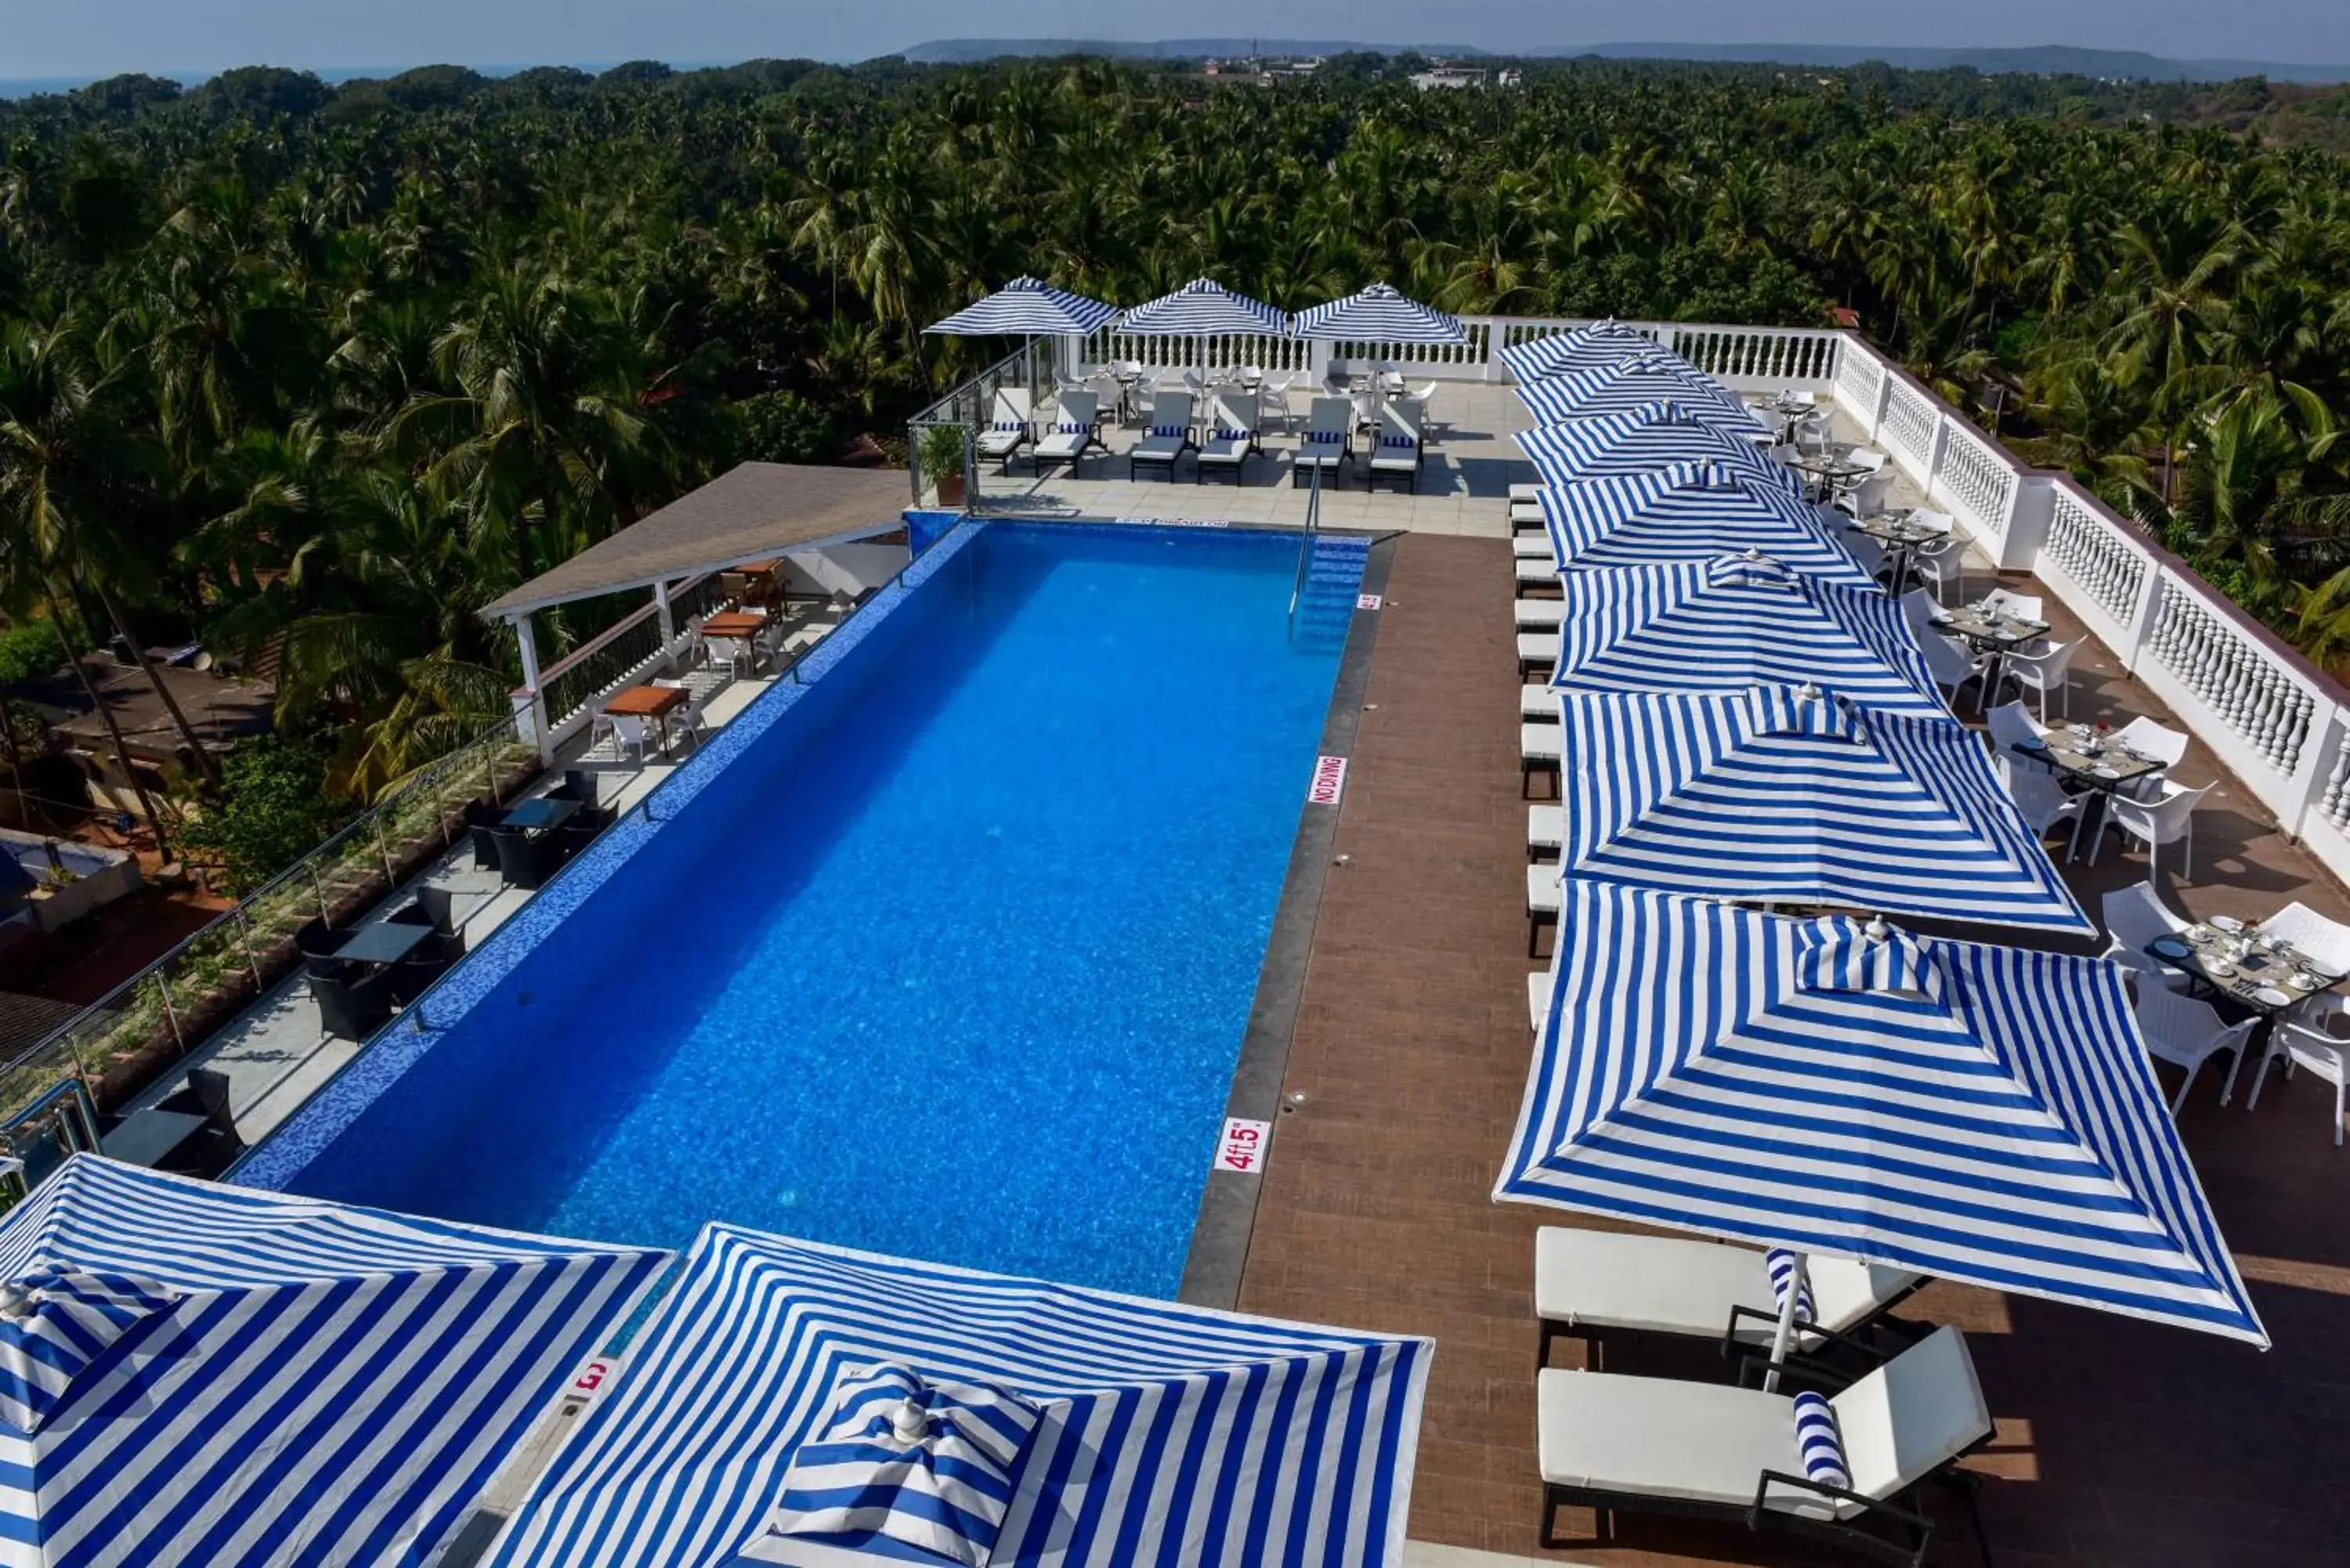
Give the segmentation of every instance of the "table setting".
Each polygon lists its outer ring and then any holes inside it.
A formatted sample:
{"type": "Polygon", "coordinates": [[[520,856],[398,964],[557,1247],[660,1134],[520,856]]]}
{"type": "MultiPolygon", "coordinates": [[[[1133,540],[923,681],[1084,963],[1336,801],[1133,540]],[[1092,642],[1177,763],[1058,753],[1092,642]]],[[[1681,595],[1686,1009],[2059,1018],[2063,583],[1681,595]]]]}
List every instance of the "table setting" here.
{"type": "Polygon", "coordinates": [[[2259,927],[2232,917],[2216,916],[2151,941],[2146,950],[2156,958],[2180,970],[2234,1001],[2264,1014],[2277,1013],[2339,983],[2345,977],[2326,971],[2285,939],[2265,935],[2259,927]]]}

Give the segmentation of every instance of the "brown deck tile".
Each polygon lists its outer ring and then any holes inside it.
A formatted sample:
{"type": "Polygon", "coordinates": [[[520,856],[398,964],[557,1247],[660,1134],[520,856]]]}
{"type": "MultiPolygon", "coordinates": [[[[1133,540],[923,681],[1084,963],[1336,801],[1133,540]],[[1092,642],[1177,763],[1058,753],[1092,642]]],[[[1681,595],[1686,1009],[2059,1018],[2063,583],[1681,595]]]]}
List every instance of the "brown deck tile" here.
{"type": "MultiPolygon", "coordinates": [[[[1530,1271],[1534,1230],[1575,1216],[1490,1199],[1530,1058],[1523,1004],[1523,833],[1508,550],[1498,541],[1413,534],[1398,545],[1337,838],[1306,976],[1284,1091],[1307,1096],[1284,1121],[1265,1181],[1241,1296],[1244,1310],[1436,1336],[1410,1531],[1417,1539],[1538,1556],[1530,1271]]],[[[2228,1342],[2038,1301],[1939,1283],[1916,1298],[1909,1315],[1965,1327],[2001,1430],[1981,1458],[1983,1516],[2002,1563],[2027,1568],[2350,1562],[2350,1155],[2329,1141],[2330,1088],[2272,1077],[2257,1112],[2218,1104],[2221,1074],[2208,1068],[2179,1125],[2278,1348],[2265,1355],[2228,1342]]],[[[2194,875],[2180,878],[2174,849],[2160,882],[2165,898],[2189,913],[2259,915],[2293,898],[2350,919],[2350,896],[2274,830],[2238,782],[2226,777],[2198,815],[2194,875]]],[[[1848,1562],[1798,1545],[1774,1556],[1739,1529],[1627,1517],[1617,1537],[1550,1555],[1596,1568],[1687,1568],[1695,1563],[1848,1562]]],[[[2163,711],[2102,651],[2076,664],[2074,714],[2116,721],[2163,711]]],[[[1663,1375],[1718,1374],[1710,1347],[1637,1346],[1616,1353],[1618,1369],[1663,1375]]],[[[2145,875],[2143,859],[2109,835],[2098,865],[2071,870],[2085,903],[2145,875]]],[[[1947,1508],[1939,1563],[1975,1561],[1964,1517],[1947,1508]]],[[[2189,783],[2219,774],[2199,744],[2178,771],[2189,783]]],[[[2058,637],[2074,632],[2052,599],[2058,637]]]]}

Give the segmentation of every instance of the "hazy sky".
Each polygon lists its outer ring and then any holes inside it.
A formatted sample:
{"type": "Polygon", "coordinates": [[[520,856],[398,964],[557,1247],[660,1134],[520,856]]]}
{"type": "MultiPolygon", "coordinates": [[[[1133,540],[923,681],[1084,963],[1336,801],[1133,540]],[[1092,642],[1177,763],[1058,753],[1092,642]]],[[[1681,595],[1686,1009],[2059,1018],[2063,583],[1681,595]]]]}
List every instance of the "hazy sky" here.
{"type": "Polygon", "coordinates": [[[1056,35],[1128,39],[1258,32],[1262,36],[1457,43],[1499,48],[1625,41],[1814,41],[1866,45],[2012,46],[2049,43],[2136,48],[2174,57],[2251,58],[2331,64],[2350,61],[2350,0],[1967,0],[1966,5],[1906,5],[1877,0],[1819,0],[1777,7],[1745,0],[1679,0],[1648,7],[1569,0],[1265,0],[1236,10],[1141,5],[1001,5],[942,0],[0,0],[0,79],[87,75],[134,70],[198,72],[256,61],[321,69],[440,63],[494,64],[609,62],[636,57],[704,62],[775,55],[859,59],[941,36],[1056,35]],[[1246,19],[1211,24],[1209,14],[1246,19]]]}

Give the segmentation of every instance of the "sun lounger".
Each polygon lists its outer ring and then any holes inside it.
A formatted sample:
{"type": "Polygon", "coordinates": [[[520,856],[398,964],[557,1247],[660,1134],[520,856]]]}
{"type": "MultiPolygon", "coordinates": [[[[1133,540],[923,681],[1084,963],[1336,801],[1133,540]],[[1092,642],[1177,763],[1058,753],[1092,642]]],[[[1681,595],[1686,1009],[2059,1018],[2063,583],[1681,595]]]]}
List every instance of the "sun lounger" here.
{"type": "Polygon", "coordinates": [[[1522,679],[1539,675],[1546,678],[1556,669],[1562,639],[1556,632],[1539,633],[1521,632],[1515,637],[1522,679]]]}
{"type": "Polygon", "coordinates": [[[1520,555],[1514,557],[1514,580],[1517,587],[1539,590],[1546,587],[1552,591],[1563,595],[1556,564],[1546,549],[1539,556],[1520,555]]]}
{"type": "Polygon", "coordinates": [[[1230,472],[1236,485],[1243,483],[1245,458],[1258,449],[1259,400],[1249,394],[1222,394],[1213,399],[1210,432],[1195,461],[1195,482],[1203,483],[1210,472],[1230,472]]]}
{"type": "MultiPolygon", "coordinates": [[[[1555,557],[1547,533],[1542,530],[1530,533],[1519,533],[1513,535],[1513,555],[1521,560],[1534,559],[1555,564],[1555,557]]],[[[1554,564],[1550,569],[1555,573],[1556,569],[1554,564]]]]}
{"type": "MultiPolygon", "coordinates": [[[[1537,1232],[1534,1299],[1539,1325],[1538,1366],[1549,1365],[1554,1341],[1565,1335],[1596,1343],[1627,1334],[1650,1334],[1719,1340],[1768,1349],[1775,1330],[1777,1305],[1767,1253],[1759,1249],[1681,1237],[1659,1237],[1547,1226],[1537,1232]]],[[[1847,1336],[1878,1320],[1927,1282],[1922,1274],[1835,1258],[1809,1259],[1810,1326],[1847,1336]]]]}
{"type": "Polygon", "coordinates": [[[1032,395],[1025,388],[1006,388],[998,389],[993,398],[990,427],[979,433],[975,444],[976,454],[982,461],[996,461],[1007,473],[1014,455],[1034,439],[1032,395]]]}
{"type": "Polygon", "coordinates": [[[1562,624],[1565,617],[1565,606],[1562,600],[1518,598],[1514,603],[1513,611],[1516,626],[1523,630],[1555,629],[1562,624]]]}
{"type": "Polygon", "coordinates": [[[1056,416],[1050,429],[1034,441],[1031,461],[1041,476],[1049,463],[1066,463],[1074,476],[1079,472],[1084,452],[1098,441],[1098,399],[1092,391],[1077,389],[1062,390],[1056,416]]]}
{"type": "Polygon", "coordinates": [[[1531,782],[1538,773],[1552,780],[1552,799],[1559,798],[1559,782],[1563,741],[1563,726],[1556,722],[1521,723],[1522,780],[1522,799],[1531,798],[1531,782]]]}
{"type": "Polygon", "coordinates": [[[1411,398],[1395,398],[1387,402],[1367,468],[1367,488],[1374,487],[1380,478],[1401,479],[1414,493],[1423,465],[1425,444],[1425,423],[1422,405],[1411,398]]]}
{"type": "Polygon", "coordinates": [[[1541,483],[1513,483],[1508,488],[1508,499],[1512,504],[1523,503],[1537,503],[1544,487],[1541,483]]]}
{"type": "Polygon", "coordinates": [[[1293,486],[1307,483],[1309,475],[1319,470],[1330,485],[1343,483],[1345,459],[1351,453],[1351,400],[1343,397],[1316,397],[1310,405],[1308,420],[1293,468],[1293,486]]]}
{"type": "Polygon", "coordinates": [[[1557,723],[1562,719],[1558,695],[1544,683],[1529,682],[1522,686],[1521,701],[1521,717],[1523,721],[1538,721],[1557,723]]]}
{"type": "Polygon", "coordinates": [[[1892,1561],[1923,1563],[1934,1526],[1915,1506],[1915,1491],[1992,1436],[1993,1427],[1962,1334],[1947,1325],[1827,1399],[1742,1387],[1556,1368],[1540,1371],[1537,1388],[1539,1465],[1544,1484],[1542,1544],[1547,1549],[1569,1544],[1555,1532],[1556,1512],[1562,1506],[1716,1517],[1826,1538],[1892,1561]],[[1798,1408],[1807,1417],[1806,1432],[1797,1438],[1798,1408]]]}
{"type": "Polygon", "coordinates": [[[1147,433],[1129,452],[1129,481],[1136,478],[1141,466],[1163,467],[1171,482],[1175,462],[1183,452],[1195,448],[1190,423],[1193,403],[1191,392],[1158,389],[1147,433]]]}
{"type": "Polygon", "coordinates": [[[1560,880],[1560,867],[1555,864],[1529,864],[1527,867],[1527,905],[1529,923],[1529,959],[1539,958],[1538,942],[1540,930],[1545,926],[1555,927],[1563,906],[1563,890],[1560,880]]]}
{"type": "Polygon", "coordinates": [[[1555,803],[1545,804],[1536,803],[1529,805],[1527,834],[1527,859],[1531,865],[1545,854],[1556,856],[1563,848],[1565,815],[1563,805],[1555,803]]]}

